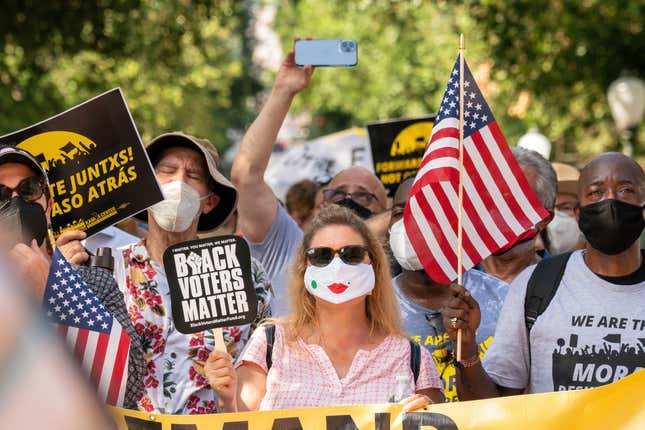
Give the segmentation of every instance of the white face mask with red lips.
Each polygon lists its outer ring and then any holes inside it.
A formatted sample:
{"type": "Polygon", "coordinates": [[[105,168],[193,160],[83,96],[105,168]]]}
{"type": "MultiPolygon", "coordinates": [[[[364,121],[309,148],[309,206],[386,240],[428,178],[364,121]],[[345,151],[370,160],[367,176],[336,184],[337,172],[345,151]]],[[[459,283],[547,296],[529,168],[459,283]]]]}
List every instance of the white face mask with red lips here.
{"type": "Polygon", "coordinates": [[[321,267],[311,265],[307,267],[304,276],[304,281],[306,289],[313,295],[321,299],[334,304],[340,304],[364,295],[370,294],[374,288],[375,284],[375,276],[372,264],[362,263],[355,265],[351,265],[344,263],[337,255],[327,266],[321,267]]]}

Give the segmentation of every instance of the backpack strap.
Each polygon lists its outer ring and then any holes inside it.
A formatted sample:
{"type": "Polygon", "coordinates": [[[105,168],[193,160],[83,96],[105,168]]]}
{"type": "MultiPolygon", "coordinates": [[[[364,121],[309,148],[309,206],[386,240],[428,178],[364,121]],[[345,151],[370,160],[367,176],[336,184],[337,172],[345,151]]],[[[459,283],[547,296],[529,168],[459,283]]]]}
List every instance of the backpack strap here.
{"type": "Polygon", "coordinates": [[[420,349],[420,345],[411,339],[409,340],[411,349],[410,360],[410,367],[413,373],[415,386],[416,386],[420,371],[420,357],[421,353],[420,349]]]}
{"type": "Polygon", "coordinates": [[[563,275],[572,252],[562,254],[541,260],[537,265],[528,281],[524,305],[525,315],[525,323],[527,331],[527,335],[529,335],[533,325],[539,316],[544,312],[555,295],[563,275]]]}
{"type": "Polygon", "coordinates": [[[276,328],[274,324],[265,326],[265,333],[267,342],[266,353],[266,358],[267,372],[271,368],[272,364],[272,353],[275,337],[275,330],[276,328]]]}

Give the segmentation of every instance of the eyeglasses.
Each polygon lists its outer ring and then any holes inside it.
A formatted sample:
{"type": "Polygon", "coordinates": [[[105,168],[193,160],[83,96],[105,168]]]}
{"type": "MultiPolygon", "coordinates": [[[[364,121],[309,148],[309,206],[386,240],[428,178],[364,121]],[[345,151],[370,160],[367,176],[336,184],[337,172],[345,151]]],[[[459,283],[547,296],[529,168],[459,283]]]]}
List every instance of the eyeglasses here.
{"type": "Polygon", "coordinates": [[[14,189],[3,184],[0,184],[0,207],[5,205],[11,200],[14,190],[26,202],[33,202],[39,199],[45,191],[45,183],[43,179],[38,177],[33,176],[21,180],[14,189]]]}
{"type": "Polygon", "coordinates": [[[373,193],[361,191],[350,193],[340,190],[330,189],[326,189],[322,191],[323,197],[326,202],[335,203],[348,198],[361,205],[366,206],[370,205],[373,201],[378,201],[377,197],[373,193]]]}
{"type": "Polygon", "coordinates": [[[368,250],[366,246],[353,245],[349,245],[336,250],[329,247],[322,247],[310,248],[305,251],[306,256],[312,265],[319,267],[325,267],[331,262],[337,253],[344,263],[351,265],[355,265],[359,264],[363,261],[368,250]]]}

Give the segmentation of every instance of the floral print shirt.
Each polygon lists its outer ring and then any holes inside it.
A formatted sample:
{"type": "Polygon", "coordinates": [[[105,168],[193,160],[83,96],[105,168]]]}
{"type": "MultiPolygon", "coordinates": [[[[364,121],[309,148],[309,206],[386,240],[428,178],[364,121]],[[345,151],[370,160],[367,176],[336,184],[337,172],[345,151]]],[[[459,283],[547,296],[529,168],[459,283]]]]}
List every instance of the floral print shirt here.
{"type": "MultiPolygon", "coordinates": [[[[115,277],[124,296],[129,315],[137,332],[141,338],[146,365],[143,396],[137,404],[140,411],[171,414],[204,414],[217,412],[217,397],[202,372],[205,361],[214,347],[214,338],[211,330],[193,334],[181,334],[173,325],[168,281],[162,266],[149,257],[144,241],[135,244],[120,248],[115,257],[115,277]]],[[[256,260],[252,260],[252,273],[258,300],[258,316],[254,323],[242,326],[224,328],[223,332],[229,353],[235,358],[245,345],[257,323],[270,315],[271,287],[263,268],[256,260]]]]}

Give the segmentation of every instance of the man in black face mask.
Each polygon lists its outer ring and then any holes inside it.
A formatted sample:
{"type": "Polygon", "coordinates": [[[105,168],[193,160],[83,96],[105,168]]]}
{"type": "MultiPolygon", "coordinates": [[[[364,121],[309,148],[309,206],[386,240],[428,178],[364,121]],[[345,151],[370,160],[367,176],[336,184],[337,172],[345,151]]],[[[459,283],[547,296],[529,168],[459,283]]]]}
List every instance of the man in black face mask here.
{"type": "Polygon", "coordinates": [[[597,273],[605,273],[609,275],[621,275],[632,272],[641,265],[642,259],[638,239],[645,225],[643,217],[644,185],[639,179],[643,174],[641,167],[634,161],[618,153],[607,153],[597,158],[587,165],[580,177],[579,190],[580,205],[575,210],[578,220],[579,227],[589,243],[587,260],[598,268],[597,273]],[[609,270],[605,267],[610,261],[621,268],[616,270],[609,270]]]}
{"type": "MultiPolygon", "coordinates": [[[[47,239],[52,201],[50,197],[47,177],[39,162],[27,152],[13,146],[1,146],[0,147],[0,233],[0,256],[5,255],[8,259],[8,267],[13,267],[16,278],[22,278],[23,283],[30,291],[37,302],[42,300],[51,264],[51,248],[47,239]]],[[[136,407],[136,401],[141,395],[145,370],[143,353],[140,342],[136,337],[136,332],[129,318],[125,304],[111,273],[101,268],[79,267],[78,273],[112,314],[126,330],[131,338],[130,357],[124,407],[136,407]]],[[[58,248],[68,261],[85,260],[88,256],[74,238],[85,238],[85,233],[78,231],[71,231],[60,236],[56,242],[58,248]]]]}
{"type": "Polygon", "coordinates": [[[635,161],[619,153],[607,153],[594,158],[581,172],[578,185],[579,207],[575,210],[580,228],[587,240],[586,249],[573,252],[568,258],[554,257],[551,261],[560,261],[560,277],[552,277],[543,270],[549,260],[528,268],[511,284],[496,328],[495,337],[482,363],[477,359],[474,338],[480,316],[479,306],[462,287],[451,285],[453,298],[444,312],[444,322],[452,339],[456,339],[457,330],[462,329],[463,364],[457,374],[457,387],[461,399],[475,399],[505,395],[591,388],[618,380],[645,366],[645,353],[643,349],[643,331],[645,327],[645,261],[638,239],[645,226],[643,207],[645,200],[645,173],[635,161]],[[538,312],[536,319],[528,318],[527,284],[535,282],[552,285],[555,290],[546,307],[538,312]],[[530,281],[534,272],[537,276],[530,281]]]}
{"type": "Polygon", "coordinates": [[[386,203],[387,197],[385,188],[378,178],[371,172],[363,167],[355,166],[343,170],[333,177],[331,181],[323,190],[323,205],[330,204],[336,204],[347,207],[352,210],[363,219],[369,218],[374,214],[383,212],[386,207],[386,203]]]}
{"type": "MultiPolygon", "coordinates": [[[[51,250],[47,238],[50,219],[51,203],[48,179],[39,162],[27,152],[13,146],[0,145],[0,226],[2,233],[0,237],[0,248],[7,253],[17,269],[25,278],[26,284],[34,288],[37,298],[40,298],[46,282],[50,264],[51,250]]],[[[85,233],[80,231],[70,231],[61,235],[56,241],[56,245],[66,258],[73,264],[81,263],[90,257],[76,239],[82,239],[86,237],[85,233]]]]}
{"type": "Polygon", "coordinates": [[[26,284],[34,291],[37,297],[42,297],[50,265],[50,258],[48,252],[47,229],[49,206],[49,192],[47,178],[39,163],[30,154],[11,146],[0,146],[0,224],[2,228],[1,247],[18,273],[22,275],[26,284]]]}

